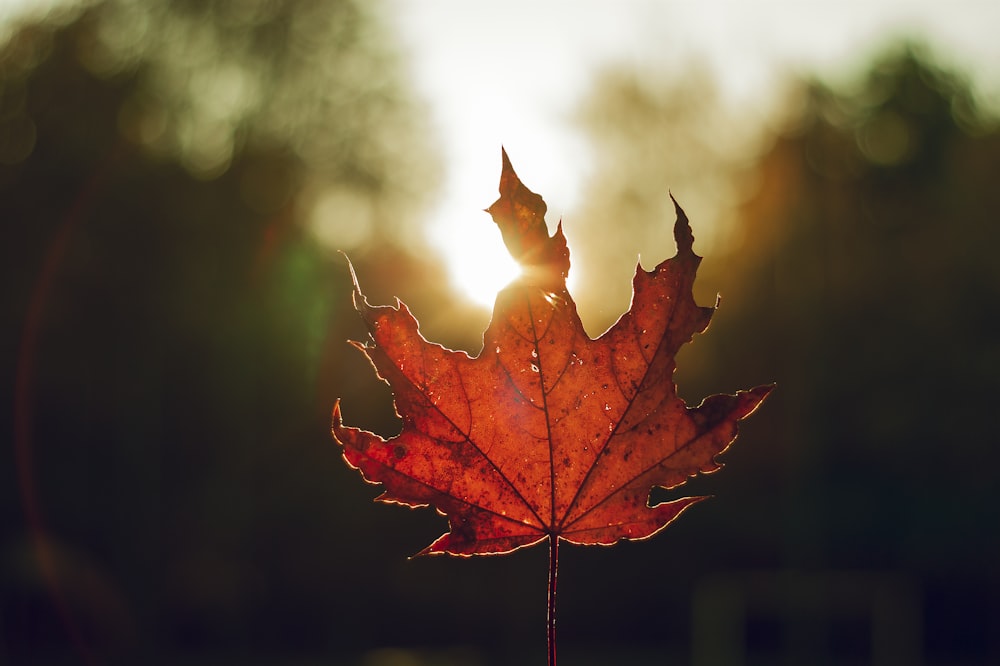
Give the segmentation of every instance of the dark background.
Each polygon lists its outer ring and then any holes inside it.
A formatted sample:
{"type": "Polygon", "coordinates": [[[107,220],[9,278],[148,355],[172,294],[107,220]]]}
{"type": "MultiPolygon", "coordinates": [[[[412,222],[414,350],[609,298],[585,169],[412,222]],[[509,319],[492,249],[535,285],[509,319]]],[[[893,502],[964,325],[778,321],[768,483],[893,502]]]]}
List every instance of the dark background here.
{"type": "MultiPolygon", "coordinates": [[[[373,303],[406,300],[432,340],[477,352],[485,319],[450,292],[439,260],[417,234],[440,165],[421,107],[399,71],[400,58],[374,17],[353,2],[105,2],[21,26],[0,49],[0,213],[3,281],[0,593],[0,664],[542,664],[547,553],[541,547],[504,557],[407,559],[446,529],[439,515],[371,503],[377,492],[344,464],[329,434],[329,409],[342,397],[347,421],[389,436],[398,430],[388,390],[345,340],[365,336],[352,307],[346,261],[316,240],[304,221],[323,188],[347,189],[368,207],[371,233],[347,250],[373,303]],[[207,92],[235,79],[246,93],[227,107],[203,103],[207,92]]],[[[705,259],[697,293],[704,304],[724,294],[711,330],[680,354],[677,382],[688,401],[776,380],[779,389],[744,426],[721,474],[692,481],[684,492],[716,494],[649,542],[561,550],[559,637],[564,663],[821,664],[987,664],[1000,662],[1000,514],[994,413],[1000,392],[1000,135],[997,118],[978,108],[962,73],[944,69],[916,42],[893,45],[851,87],[801,81],[754,159],[724,174],[742,187],[729,241],[705,259]]],[[[611,69],[584,102],[581,126],[604,156],[590,208],[565,221],[573,252],[592,259],[608,248],[605,211],[620,211],[613,234],[643,239],[642,225],[672,225],[650,214],[668,201],[663,190],[636,192],[629,175],[682,156],[636,152],[637,136],[675,118],[661,102],[674,85],[611,69]]],[[[598,315],[595,330],[612,322],[614,313],[598,315]]]]}

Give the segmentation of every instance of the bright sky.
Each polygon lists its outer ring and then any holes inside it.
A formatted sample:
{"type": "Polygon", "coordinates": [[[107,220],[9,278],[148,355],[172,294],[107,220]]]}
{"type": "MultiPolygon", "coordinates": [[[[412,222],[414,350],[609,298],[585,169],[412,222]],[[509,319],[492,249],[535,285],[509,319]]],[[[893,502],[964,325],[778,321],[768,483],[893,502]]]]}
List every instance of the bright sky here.
{"type": "Polygon", "coordinates": [[[565,119],[584,92],[594,67],[611,61],[668,71],[707,62],[728,102],[763,113],[770,98],[791,72],[818,72],[829,77],[849,77],[891,36],[922,35],[942,59],[971,73],[979,86],[995,100],[1000,99],[1000,2],[993,0],[624,0],[505,0],[501,2],[469,2],[465,0],[390,0],[391,13],[412,57],[410,66],[435,115],[448,170],[445,192],[430,224],[459,286],[470,288],[472,297],[486,305],[510,275],[497,265],[507,258],[498,234],[483,209],[496,198],[501,144],[505,146],[521,179],[548,202],[550,225],[570,214],[581,197],[588,166],[587,149],[565,119]]]}
{"type": "MultiPolygon", "coordinates": [[[[497,197],[501,145],[505,146],[521,179],[547,199],[550,224],[570,214],[581,198],[589,162],[586,147],[565,118],[579,101],[595,68],[609,62],[678,72],[693,62],[709,65],[727,102],[761,114],[789,73],[808,72],[835,78],[849,76],[891,37],[913,34],[925,38],[940,58],[970,73],[984,95],[1000,106],[1000,3],[996,0],[587,0],[514,0],[473,2],[468,0],[385,0],[386,17],[396,25],[409,57],[408,64],[434,115],[447,172],[439,207],[430,217],[430,232],[443,252],[457,284],[470,289],[472,298],[487,305],[512,272],[496,228],[482,210],[497,197]]],[[[51,5],[59,0],[0,0],[0,21],[25,7],[51,5]]]]}

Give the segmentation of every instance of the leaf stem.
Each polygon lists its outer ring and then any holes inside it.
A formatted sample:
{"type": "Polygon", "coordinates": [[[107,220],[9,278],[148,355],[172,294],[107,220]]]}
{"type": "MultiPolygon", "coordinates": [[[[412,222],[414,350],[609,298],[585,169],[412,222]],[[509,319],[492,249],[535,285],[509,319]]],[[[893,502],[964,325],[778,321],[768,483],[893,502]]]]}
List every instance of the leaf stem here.
{"type": "Polygon", "coordinates": [[[549,534],[549,564],[548,587],[547,622],[548,666],[556,666],[556,641],[555,626],[556,592],[558,557],[558,536],[554,534],[549,534]]]}

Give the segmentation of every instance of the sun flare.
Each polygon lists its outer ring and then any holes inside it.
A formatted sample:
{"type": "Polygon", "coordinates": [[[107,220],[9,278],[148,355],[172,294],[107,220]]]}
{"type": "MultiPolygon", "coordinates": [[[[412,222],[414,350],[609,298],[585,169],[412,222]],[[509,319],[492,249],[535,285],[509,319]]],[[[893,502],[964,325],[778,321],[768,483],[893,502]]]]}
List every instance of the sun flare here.
{"type": "MultiPolygon", "coordinates": [[[[488,310],[492,309],[497,293],[520,275],[522,267],[509,255],[499,229],[484,208],[484,202],[491,203],[497,198],[500,161],[495,147],[502,145],[498,136],[493,147],[484,145],[487,136],[457,143],[464,150],[473,150],[477,152],[468,169],[452,174],[450,186],[443,193],[440,206],[429,218],[434,221],[427,229],[427,240],[438,251],[447,270],[455,292],[474,304],[488,310]]],[[[515,137],[507,151],[520,167],[519,176],[529,178],[529,189],[536,181],[556,193],[548,203],[549,210],[546,216],[549,234],[553,234],[552,220],[561,220],[563,211],[574,198],[576,186],[571,169],[560,169],[553,161],[572,152],[558,147],[558,138],[548,141],[528,123],[511,125],[509,133],[515,137]]],[[[576,159],[576,165],[583,164],[583,159],[576,159]]]]}
{"type": "Polygon", "coordinates": [[[481,224],[444,224],[432,234],[431,241],[441,254],[449,272],[452,283],[460,294],[475,304],[487,309],[492,308],[497,293],[520,274],[520,267],[508,253],[499,232],[487,213],[482,212],[481,224]]]}

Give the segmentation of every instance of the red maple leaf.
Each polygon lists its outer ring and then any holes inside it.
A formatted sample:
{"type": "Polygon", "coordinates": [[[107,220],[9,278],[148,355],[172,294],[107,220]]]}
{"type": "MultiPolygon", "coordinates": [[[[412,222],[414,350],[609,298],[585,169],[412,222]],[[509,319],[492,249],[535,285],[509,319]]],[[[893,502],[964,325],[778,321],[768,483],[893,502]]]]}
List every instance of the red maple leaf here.
{"type": "Polygon", "coordinates": [[[425,341],[406,305],[371,306],[354,278],[354,304],[368,326],[372,339],[356,345],[372,362],[379,376],[392,387],[403,430],[390,439],[342,424],[339,402],[334,408],[332,433],[343,447],[345,459],[370,482],[385,486],[379,500],[416,507],[431,505],[448,517],[450,529],[420,553],[501,554],[548,539],[552,550],[550,577],[550,621],[554,596],[556,548],[560,539],[577,544],[612,544],[622,539],[644,539],[658,532],[701,497],[688,497],[648,506],[652,487],[675,488],[696,474],[719,470],[717,458],[737,436],[737,422],[755,410],[773,386],[708,397],[698,407],[689,407],[677,395],[673,379],[677,349],[707,327],[715,307],[699,307],[691,291],[700,258],[692,250],[693,236],[685,214],[675,202],[677,255],[648,272],[637,266],[631,308],[597,340],[587,336],[565,283],[570,257],[561,227],[550,238],[544,220],[545,202],[520,182],[504,152],[499,198],[489,209],[510,252],[523,268],[522,275],[499,293],[481,353],[476,357],[425,341]]]}

